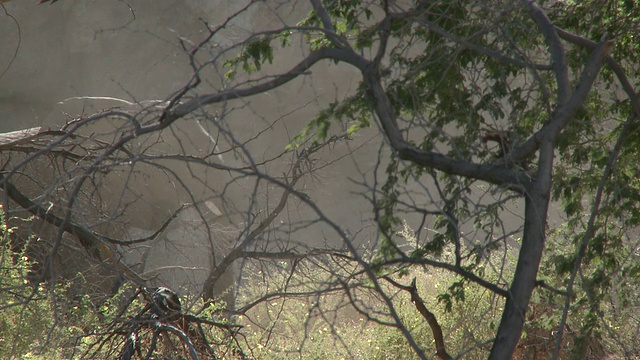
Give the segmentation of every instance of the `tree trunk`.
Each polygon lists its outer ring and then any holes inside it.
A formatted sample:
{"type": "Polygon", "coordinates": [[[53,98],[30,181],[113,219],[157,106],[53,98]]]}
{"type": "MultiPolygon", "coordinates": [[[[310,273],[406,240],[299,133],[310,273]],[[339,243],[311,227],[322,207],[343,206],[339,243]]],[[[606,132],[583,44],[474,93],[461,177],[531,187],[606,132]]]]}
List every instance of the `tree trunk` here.
{"type": "Polygon", "coordinates": [[[520,339],[525,319],[526,311],[536,282],[538,270],[544,248],[546,223],[550,193],[550,189],[553,160],[553,141],[546,140],[540,149],[540,155],[539,166],[536,179],[528,189],[525,195],[525,219],[522,244],[516,269],[506,302],[501,321],[489,358],[491,360],[501,360],[510,359],[520,339]]]}

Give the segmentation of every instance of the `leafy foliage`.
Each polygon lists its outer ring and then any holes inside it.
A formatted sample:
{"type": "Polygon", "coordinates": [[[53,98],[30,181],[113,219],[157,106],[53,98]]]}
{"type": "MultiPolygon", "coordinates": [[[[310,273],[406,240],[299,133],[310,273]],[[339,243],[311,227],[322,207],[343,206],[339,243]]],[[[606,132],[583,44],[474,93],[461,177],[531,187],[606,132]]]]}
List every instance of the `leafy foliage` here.
{"type": "MultiPolygon", "coordinates": [[[[287,259],[271,269],[271,277],[256,269],[266,286],[250,294],[253,299],[240,315],[250,316],[252,308],[262,306],[253,323],[263,331],[248,335],[252,342],[240,344],[233,333],[212,323],[206,334],[221,350],[208,353],[223,356],[242,350],[259,358],[307,354],[320,358],[340,356],[379,358],[416,355],[424,359],[433,338],[438,344],[437,328],[444,326],[456,353],[498,359],[544,353],[548,357],[601,358],[606,354],[638,355],[637,317],[640,265],[637,235],[640,224],[639,118],[640,50],[640,8],[635,1],[474,1],[444,0],[407,2],[311,1],[312,11],[295,25],[285,24],[279,29],[255,33],[226,49],[224,84],[217,94],[197,94],[201,71],[220,59],[209,60],[201,69],[194,60],[203,43],[189,53],[195,76],[154,119],[141,126],[136,116],[113,115],[131,120],[118,131],[123,137],[105,150],[83,173],[90,174],[128,141],[180,126],[177,120],[211,105],[257,95],[303,76],[314,76],[312,69],[321,60],[355,69],[360,77],[359,85],[297,126],[298,132],[275,158],[290,156],[295,161],[286,175],[270,175],[268,163],[250,160],[237,167],[187,155],[178,159],[233,173],[234,179],[257,178],[237,247],[221,262],[228,265],[246,254],[272,260],[280,256],[287,259]],[[372,249],[361,249],[353,242],[350,233],[323,213],[297,180],[316,171],[309,149],[319,149],[340,139],[351,142],[374,127],[383,138],[379,153],[371,156],[374,169],[359,181],[373,213],[372,249]],[[283,236],[276,222],[290,195],[315,216],[308,224],[323,223],[342,243],[345,249],[303,255],[288,245],[256,245],[260,240],[283,236]],[[433,268],[439,277],[428,293],[436,319],[419,314],[401,295],[417,288],[400,284],[409,274],[420,278],[420,287],[429,287],[433,268]],[[303,57],[290,72],[273,74],[280,48],[301,44],[303,57]],[[285,193],[273,211],[254,207],[262,180],[285,193]],[[343,330],[337,322],[342,307],[354,308],[366,324],[343,330]],[[365,347],[350,352],[360,333],[372,337],[365,347]],[[331,340],[341,351],[324,346],[331,340]]],[[[148,308],[131,297],[126,306],[100,306],[99,315],[109,319],[105,334],[104,321],[82,336],[82,352],[102,355],[102,344],[127,345],[122,333],[136,334],[153,345],[164,323],[148,308]]],[[[4,288],[18,289],[2,300],[11,312],[2,331],[14,331],[17,318],[32,321],[54,302],[61,289],[53,284],[48,297],[38,298],[44,289],[25,283],[21,273],[31,265],[23,250],[10,247],[5,226],[4,288]]],[[[227,151],[244,160],[251,152],[217,116],[211,121],[232,145],[227,151]]],[[[68,308],[67,321],[78,322],[90,315],[90,302],[83,298],[68,308]]],[[[44,341],[28,336],[1,350],[24,353],[32,350],[27,343],[44,341]]],[[[189,352],[185,343],[176,348],[157,348],[168,357],[189,352]]],[[[43,334],[56,328],[57,317],[38,328],[43,334]]],[[[165,333],[166,338],[180,343],[181,332],[165,333]]],[[[193,298],[207,316],[216,312],[193,298]]],[[[441,347],[435,354],[448,358],[441,347]]]]}
{"type": "MultiPolygon", "coordinates": [[[[534,35],[536,24],[519,8],[496,2],[465,6],[459,1],[438,1],[420,5],[416,10],[361,29],[354,44],[357,48],[374,50],[382,41],[390,43],[383,64],[382,80],[401,129],[421,150],[440,152],[452,159],[482,162],[495,162],[495,150],[481,144],[482,134],[498,132],[508,134],[510,145],[517,146],[543,128],[554,114],[552,94],[558,90],[554,77],[531,65],[549,61],[539,55],[546,48],[544,37],[534,35]]],[[[589,304],[583,309],[574,354],[578,358],[585,355],[584,339],[591,339],[609,326],[603,318],[602,308],[611,296],[616,274],[635,273],[638,265],[634,242],[627,234],[638,227],[638,187],[636,125],[627,126],[627,118],[635,116],[630,104],[639,100],[611,91],[615,78],[611,69],[605,67],[600,81],[556,140],[558,160],[553,167],[553,200],[559,204],[566,217],[566,235],[572,245],[550,245],[545,265],[553,269],[560,280],[579,267],[583,290],[575,301],[577,307],[589,304]],[[602,203],[597,205],[594,191],[603,182],[602,203]],[[595,220],[591,225],[585,220],[592,215],[595,220]],[[619,149],[613,149],[618,141],[622,144],[619,149]]],[[[484,241],[477,242],[470,254],[458,259],[457,264],[473,272],[477,262],[486,262],[482,255],[495,251],[495,233],[505,236],[514,229],[503,221],[503,213],[509,204],[501,201],[479,205],[471,196],[476,181],[444,172],[433,177],[437,185],[442,180],[441,204],[433,223],[434,235],[421,247],[420,258],[440,257],[445,247],[460,247],[460,227],[470,223],[479,234],[485,234],[484,241]]],[[[637,43],[639,7],[628,1],[588,1],[584,2],[554,2],[546,9],[555,26],[598,42],[604,33],[617,40],[612,58],[622,59],[629,74],[637,73],[640,53],[637,43]]],[[[392,158],[386,169],[386,178],[376,205],[381,239],[378,262],[399,256],[400,239],[394,236],[401,223],[398,213],[417,209],[406,206],[410,183],[423,174],[434,174],[428,166],[392,158]]],[[[319,139],[327,136],[332,118],[361,117],[360,112],[349,107],[353,97],[343,104],[334,104],[307,128],[318,128],[319,139]],[[337,107],[348,111],[336,114],[337,107]]],[[[566,46],[570,73],[579,73],[590,55],[590,50],[579,46],[566,46]]],[[[450,312],[454,300],[464,301],[464,281],[452,283],[448,292],[440,295],[439,299],[450,312]]],[[[367,21],[347,16],[350,30],[357,29],[367,21]]],[[[358,92],[363,105],[372,100],[367,92],[358,92]]],[[[349,15],[357,2],[340,5],[349,15]]],[[[326,11],[336,19],[345,15],[328,7],[326,11]]],[[[639,289],[635,284],[627,294],[618,294],[625,300],[639,289]]],[[[530,171],[530,161],[520,164],[522,170],[530,171]]],[[[296,141],[311,136],[306,129],[296,141]]],[[[308,21],[319,26],[317,16],[308,21]]],[[[328,38],[322,46],[332,46],[328,38]]],[[[553,282],[561,288],[569,284],[553,282]]]]}

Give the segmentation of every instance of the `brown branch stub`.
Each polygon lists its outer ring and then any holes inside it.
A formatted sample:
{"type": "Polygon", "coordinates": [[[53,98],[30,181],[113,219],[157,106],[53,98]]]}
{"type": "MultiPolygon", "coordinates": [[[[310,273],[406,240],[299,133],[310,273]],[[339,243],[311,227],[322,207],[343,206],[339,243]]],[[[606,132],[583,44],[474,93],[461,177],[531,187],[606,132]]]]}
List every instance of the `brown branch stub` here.
{"type": "Polygon", "coordinates": [[[443,360],[449,360],[453,359],[446,350],[442,329],[437,320],[434,314],[429,311],[418,293],[416,283],[416,278],[414,277],[410,286],[406,286],[398,283],[389,277],[385,277],[383,278],[394,286],[410,293],[411,301],[415,306],[418,311],[428,323],[432,331],[436,347],[436,355],[443,360]]]}
{"type": "Polygon", "coordinates": [[[499,149],[496,153],[496,158],[500,158],[511,152],[512,146],[512,140],[508,133],[504,132],[496,131],[488,131],[481,137],[482,141],[485,145],[491,142],[498,144],[499,149]]]}
{"type": "Polygon", "coordinates": [[[453,358],[447,353],[441,326],[439,324],[434,314],[429,311],[417,291],[416,282],[416,278],[414,277],[410,286],[407,290],[411,295],[411,301],[416,307],[416,308],[429,324],[433,333],[436,346],[436,355],[443,360],[449,360],[453,358]]]}

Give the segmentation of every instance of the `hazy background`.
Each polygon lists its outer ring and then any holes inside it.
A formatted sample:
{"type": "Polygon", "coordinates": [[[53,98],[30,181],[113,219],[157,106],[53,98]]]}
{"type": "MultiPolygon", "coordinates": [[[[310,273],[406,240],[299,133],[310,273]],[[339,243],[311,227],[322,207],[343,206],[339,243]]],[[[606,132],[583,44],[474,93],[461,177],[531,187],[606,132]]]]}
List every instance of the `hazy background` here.
{"type": "MultiPolygon", "coordinates": [[[[51,5],[37,5],[37,1],[23,0],[5,3],[0,16],[0,105],[0,133],[37,126],[56,129],[72,118],[116,107],[129,110],[137,107],[112,98],[132,102],[165,99],[190,80],[191,68],[179,41],[191,46],[208,34],[203,20],[213,28],[243,6],[244,2],[200,0],[136,0],[124,2],[117,0],[64,0],[51,5]]],[[[210,114],[223,114],[236,141],[241,142],[262,132],[258,138],[246,144],[245,149],[253,161],[260,162],[281,153],[290,140],[321,108],[355,90],[359,79],[349,67],[324,63],[314,67],[312,76],[302,77],[274,91],[231,104],[208,109],[210,114]]],[[[371,203],[360,194],[366,188],[357,184],[371,177],[378,158],[381,139],[374,130],[361,132],[348,146],[342,144],[321,153],[317,163],[323,170],[300,183],[300,189],[306,193],[335,221],[360,241],[368,240],[375,227],[371,227],[371,203]]],[[[196,290],[212,265],[208,256],[211,247],[199,216],[189,211],[182,213],[151,248],[129,249],[130,262],[146,273],[163,274],[156,282],[169,282],[185,291],[196,290]],[[141,266],[140,257],[146,252],[147,257],[141,266]],[[180,265],[180,271],[167,268],[180,265]]],[[[234,177],[228,173],[187,167],[180,164],[169,164],[197,200],[209,200],[214,212],[204,215],[224,229],[232,240],[238,240],[230,229],[241,228],[248,212],[267,211],[279,198],[281,189],[261,185],[256,189],[253,180],[234,177]]],[[[147,177],[116,175],[102,185],[108,202],[123,196],[138,199],[119,220],[133,238],[156,230],[171,213],[191,199],[183,189],[156,172],[147,177]],[[118,181],[127,182],[128,191],[118,181]]],[[[308,12],[308,2],[287,2],[274,9],[261,2],[233,21],[215,38],[207,56],[216,56],[219,50],[255,32],[297,22],[308,12]]],[[[298,202],[292,201],[278,220],[279,227],[263,240],[284,240],[318,246],[341,246],[336,236],[317,225],[306,225],[305,221],[315,216],[298,202]]],[[[214,146],[192,118],[174,124],[179,131],[164,131],[154,146],[155,151],[197,152],[214,146]]],[[[273,67],[282,73],[294,65],[300,50],[294,40],[293,46],[277,54],[273,67]]],[[[198,93],[218,90],[223,69],[210,71],[198,93]]],[[[277,176],[289,168],[290,163],[274,161],[264,166],[264,170],[277,176]]],[[[118,135],[110,132],[117,124],[102,122],[89,130],[105,134],[105,139],[118,135]]],[[[220,160],[229,166],[238,166],[248,159],[227,152],[220,160]]],[[[223,138],[218,138],[217,146],[228,147],[223,138]]]]}

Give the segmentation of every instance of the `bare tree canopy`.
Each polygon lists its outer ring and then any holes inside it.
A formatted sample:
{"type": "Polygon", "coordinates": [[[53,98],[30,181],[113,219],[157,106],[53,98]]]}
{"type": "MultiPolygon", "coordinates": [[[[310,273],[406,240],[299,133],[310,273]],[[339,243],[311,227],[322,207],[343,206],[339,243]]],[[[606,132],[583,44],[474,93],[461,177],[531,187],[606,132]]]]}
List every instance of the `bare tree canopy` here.
{"type": "Polygon", "coordinates": [[[0,188],[2,192],[2,263],[0,352],[12,357],[154,359],[280,358],[561,359],[640,358],[640,239],[639,115],[640,7],[635,1],[358,1],[258,1],[153,0],[67,1],[43,8],[35,2],[2,2],[0,73],[0,188]]]}

